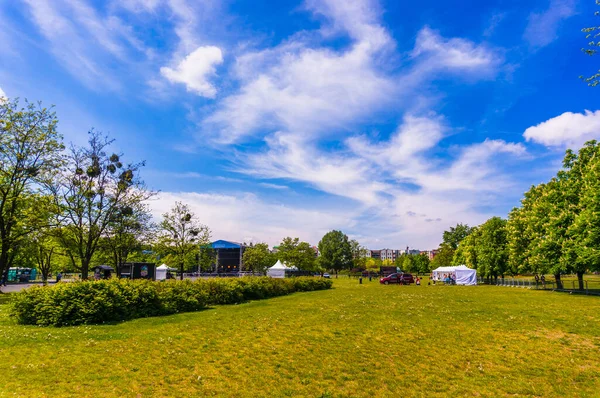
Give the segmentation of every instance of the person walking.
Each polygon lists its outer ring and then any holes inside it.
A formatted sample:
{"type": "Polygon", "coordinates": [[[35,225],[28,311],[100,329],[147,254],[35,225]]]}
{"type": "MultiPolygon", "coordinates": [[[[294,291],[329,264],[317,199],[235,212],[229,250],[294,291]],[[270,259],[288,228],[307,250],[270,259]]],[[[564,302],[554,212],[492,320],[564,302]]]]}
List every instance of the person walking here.
{"type": "Polygon", "coordinates": [[[60,282],[62,278],[62,273],[60,272],[58,272],[56,276],[56,283],[60,282]]]}
{"type": "Polygon", "coordinates": [[[5,270],[2,275],[2,277],[0,281],[0,286],[2,286],[6,287],[7,285],[8,274],[8,270],[5,270]]]}
{"type": "Polygon", "coordinates": [[[545,289],[545,275],[542,275],[541,278],[541,282],[544,289],[545,289]]]}

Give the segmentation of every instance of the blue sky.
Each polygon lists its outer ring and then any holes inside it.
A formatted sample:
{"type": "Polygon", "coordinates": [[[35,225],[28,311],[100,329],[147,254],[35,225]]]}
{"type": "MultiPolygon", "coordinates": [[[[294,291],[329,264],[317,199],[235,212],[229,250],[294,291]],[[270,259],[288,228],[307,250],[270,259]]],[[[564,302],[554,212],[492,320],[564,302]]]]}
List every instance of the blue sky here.
{"type": "Polygon", "coordinates": [[[147,160],[143,176],[149,186],[162,193],[150,204],[157,217],[177,200],[187,202],[218,239],[276,243],[286,236],[297,236],[314,244],[330,229],[340,229],[370,248],[435,248],[444,230],[460,221],[475,225],[494,215],[505,216],[529,186],[546,180],[557,170],[566,147],[578,148],[586,140],[600,137],[600,89],[587,87],[577,76],[591,74],[599,68],[600,60],[580,52],[586,41],[580,28],[598,23],[593,0],[385,1],[306,0],[302,1],[132,0],[106,1],[76,0],[14,0],[0,3],[0,94],[55,104],[64,138],[81,145],[91,127],[111,134],[129,160],[147,160]]]}

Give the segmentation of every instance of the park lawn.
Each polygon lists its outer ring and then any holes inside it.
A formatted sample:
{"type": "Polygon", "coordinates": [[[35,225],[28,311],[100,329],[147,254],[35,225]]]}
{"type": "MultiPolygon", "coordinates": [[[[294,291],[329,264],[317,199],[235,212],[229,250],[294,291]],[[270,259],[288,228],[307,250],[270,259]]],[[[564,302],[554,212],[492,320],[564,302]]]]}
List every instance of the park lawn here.
{"type": "Polygon", "coordinates": [[[115,325],[48,328],[15,325],[7,315],[7,305],[0,305],[0,396],[124,396],[220,396],[305,397],[488,396],[598,396],[600,387],[600,298],[552,292],[493,286],[384,286],[374,281],[359,285],[356,279],[339,278],[332,290],[302,293],[232,306],[222,306],[200,312],[131,321],[115,325]]]}

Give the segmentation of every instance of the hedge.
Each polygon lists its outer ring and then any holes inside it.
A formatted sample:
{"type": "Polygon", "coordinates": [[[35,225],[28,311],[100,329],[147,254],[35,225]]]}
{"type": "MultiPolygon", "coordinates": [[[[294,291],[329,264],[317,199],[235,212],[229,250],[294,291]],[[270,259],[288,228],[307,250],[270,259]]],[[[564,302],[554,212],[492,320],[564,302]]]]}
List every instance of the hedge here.
{"type": "Polygon", "coordinates": [[[301,277],[285,279],[274,279],[266,277],[245,277],[230,279],[210,279],[156,282],[154,281],[117,279],[68,283],[61,283],[53,286],[33,287],[12,295],[10,311],[19,324],[47,326],[68,326],[84,324],[98,324],[123,321],[131,319],[202,310],[211,305],[234,304],[250,300],[256,300],[285,295],[295,292],[329,289],[332,285],[332,280],[323,278],[301,277]]]}

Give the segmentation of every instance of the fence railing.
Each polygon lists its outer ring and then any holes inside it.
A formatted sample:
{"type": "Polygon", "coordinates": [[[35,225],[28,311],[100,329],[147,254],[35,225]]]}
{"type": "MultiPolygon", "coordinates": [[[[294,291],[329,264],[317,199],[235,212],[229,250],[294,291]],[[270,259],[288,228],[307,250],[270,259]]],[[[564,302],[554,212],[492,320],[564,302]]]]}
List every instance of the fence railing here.
{"type": "Polygon", "coordinates": [[[583,280],[583,289],[580,289],[579,282],[578,280],[568,279],[561,281],[562,287],[558,287],[556,280],[552,279],[544,281],[532,279],[520,278],[505,278],[491,279],[480,277],[478,277],[478,283],[483,284],[510,287],[524,288],[540,290],[550,290],[581,294],[600,295],[600,280],[583,280]]]}

